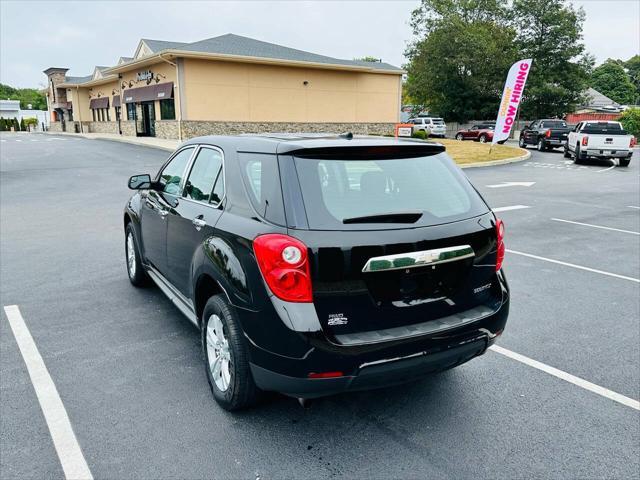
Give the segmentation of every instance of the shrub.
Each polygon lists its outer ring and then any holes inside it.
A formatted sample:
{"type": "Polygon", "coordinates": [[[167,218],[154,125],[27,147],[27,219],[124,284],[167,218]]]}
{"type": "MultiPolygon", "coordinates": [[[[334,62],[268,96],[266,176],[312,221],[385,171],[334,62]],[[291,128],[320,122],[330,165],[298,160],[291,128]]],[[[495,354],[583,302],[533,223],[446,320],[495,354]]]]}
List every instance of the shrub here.
{"type": "Polygon", "coordinates": [[[640,108],[630,108],[625,111],[622,115],[619,120],[623,126],[627,133],[634,135],[636,138],[640,137],[640,108]]]}
{"type": "Polygon", "coordinates": [[[426,132],[421,130],[419,130],[412,133],[412,137],[420,139],[425,140],[429,137],[428,136],[426,132]]]}

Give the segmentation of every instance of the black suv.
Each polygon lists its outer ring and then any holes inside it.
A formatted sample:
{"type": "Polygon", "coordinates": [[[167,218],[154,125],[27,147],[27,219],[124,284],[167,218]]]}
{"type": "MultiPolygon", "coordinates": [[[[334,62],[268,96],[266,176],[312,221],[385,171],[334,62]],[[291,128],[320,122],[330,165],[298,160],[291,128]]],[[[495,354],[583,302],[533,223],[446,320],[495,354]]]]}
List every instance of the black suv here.
{"type": "Polygon", "coordinates": [[[181,145],[154,177],[139,175],[130,178],[129,187],[137,191],[127,203],[124,214],[126,256],[129,279],[137,287],[151,279],[200,330],[208,378],[214,397],[223,408],[234,410],[253,404],[261,390],[270,390],[305,399],[351,390],[369,389],[401,383],[456,366],[484,353],[506,326],[510,293],[501,265],[504,257],[503,226],[439,143],[371,137],[344,136],[283,135],[217,136],[195,138],[181,145]]]}

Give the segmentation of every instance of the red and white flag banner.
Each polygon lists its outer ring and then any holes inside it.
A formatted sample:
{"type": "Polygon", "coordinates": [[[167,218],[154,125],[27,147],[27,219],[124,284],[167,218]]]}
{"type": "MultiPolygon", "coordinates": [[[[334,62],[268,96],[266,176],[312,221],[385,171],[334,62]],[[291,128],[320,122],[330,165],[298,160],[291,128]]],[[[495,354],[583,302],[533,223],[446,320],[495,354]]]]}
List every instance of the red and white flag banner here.
{"type": "Polygon", "coordinates": [[[517,62],[512,65],[509,71],[505,84],[498,114],[492,143],[494,144],[509,138],[512,127],[515,122],[517,112],[521,100],[528,75],[532,63],[532,59],[525,59],[517,62]]]}

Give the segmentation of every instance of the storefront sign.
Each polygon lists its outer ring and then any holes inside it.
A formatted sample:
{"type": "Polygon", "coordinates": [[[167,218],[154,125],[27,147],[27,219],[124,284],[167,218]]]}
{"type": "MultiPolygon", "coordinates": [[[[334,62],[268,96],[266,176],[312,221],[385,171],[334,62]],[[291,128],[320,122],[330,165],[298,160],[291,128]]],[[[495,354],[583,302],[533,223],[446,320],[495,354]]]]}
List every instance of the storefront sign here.
{"type": "Polygon", "coordinates": [[[152,71],[151,70],[147,70],[142,72],[138,72],[136,78],[137,81],[148,81],[152,79],[153,79],[154,75],[152,71]]]}
{"type": "Polygon", "coordinates": [[[412,124],[404,124],[400,123],[395,125],[395,137],[411,137],[412,135],[412,124]]]}

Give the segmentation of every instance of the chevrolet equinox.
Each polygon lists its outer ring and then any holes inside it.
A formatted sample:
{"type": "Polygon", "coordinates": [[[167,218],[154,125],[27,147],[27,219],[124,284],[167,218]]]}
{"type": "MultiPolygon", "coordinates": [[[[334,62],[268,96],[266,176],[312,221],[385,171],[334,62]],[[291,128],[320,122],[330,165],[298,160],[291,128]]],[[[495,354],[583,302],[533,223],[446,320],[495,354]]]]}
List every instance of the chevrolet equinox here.
{"type": "Polygon", "coordinates": [[[509,306],[509,288],[501,267],[504,256],[504,227],[440,144],[380,137],[329,136],[275,135],[210,136],[191,139],[180,146],[153,178],[147,174],[130,177],[129,187],[135,191],[124,211],[126,265],[131,283],[140,287],[152,281],[200,331],[207,377],[215,400],[225,409],[236,410],[255,404],[261,391],[277,391],[303,400],[348,391],[396,385],[457,366],[485,352],[505,328],[509,306]]]}

